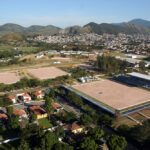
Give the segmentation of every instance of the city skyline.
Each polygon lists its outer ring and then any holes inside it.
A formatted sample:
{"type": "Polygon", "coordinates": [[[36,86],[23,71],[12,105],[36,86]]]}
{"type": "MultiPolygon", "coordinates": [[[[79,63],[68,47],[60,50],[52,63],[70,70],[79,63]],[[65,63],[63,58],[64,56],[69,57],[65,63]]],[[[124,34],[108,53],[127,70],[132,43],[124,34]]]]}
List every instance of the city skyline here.
{"type": "Polygon", "coordinates": [[[1,1],[0,12],[0,25],[7,23],[14,23],[22,25],[27,27],[31,25],[54,25],[62,28],[74,25],[84,25],[90,22],[103,23],[110,23],[125,22],[136,18],[140,18],[148,20],[150,20],[150,18],[148,15],[150,12],[149,7],[148,7],[150,3],[148,0],[140,1],[142,0],[134,0],[130,1],[128,0],[124,1],[118,0],[107,1],[101,0],[79,0],[74,1],[72,0],[54,0],[56,1],[50,0],[34,0],[30,1],[28,0],[21,2],[23,1],[16,0],[10,1],[12,0],[1,1]]]}

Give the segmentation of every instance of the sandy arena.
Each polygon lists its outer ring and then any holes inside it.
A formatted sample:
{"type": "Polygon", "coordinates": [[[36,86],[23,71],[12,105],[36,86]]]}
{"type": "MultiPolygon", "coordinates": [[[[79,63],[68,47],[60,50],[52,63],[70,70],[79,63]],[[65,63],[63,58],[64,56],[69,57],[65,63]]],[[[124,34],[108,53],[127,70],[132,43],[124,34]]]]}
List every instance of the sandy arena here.
{"type": "Polygon", "coordinates": [[[88,83],[83,84],[79,85],[75,85],[72,87],[96,99],[101,102],[106,104],[118,110],[120,110],[137,105],[150,101],[150,92],[134,87],[127,86],[113,81],[107,80],[103,80],[105,81],[99,81],[88,83]]]}
{"type": "Polygon", "coordinates": [[[66,73],[66,72],[55,67],[46,67],[44,68],[32,69],[28,69],[28,72],[35,77],[41,80],[46,79],[50,79],[55,78],[59,76],[67,75],[69,73],[66,73]]]}
{"type": "Polygon", "coordinates": [[[0,73],[0,83],[8,84],[12,84],[15,83],[20,80],[20,76],[18,76],[14,73],[8,72],[3,72],[5,73],[0,73]]]}

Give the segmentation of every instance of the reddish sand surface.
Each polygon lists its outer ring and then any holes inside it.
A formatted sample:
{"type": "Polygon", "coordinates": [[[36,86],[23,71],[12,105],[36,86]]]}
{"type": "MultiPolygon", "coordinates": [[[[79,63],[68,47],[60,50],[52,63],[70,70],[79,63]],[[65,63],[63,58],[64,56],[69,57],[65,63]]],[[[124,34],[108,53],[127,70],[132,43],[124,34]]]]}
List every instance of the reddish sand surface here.
{"type": "Polygon", "coordinates": [[[149,117],[150,117],[150,108],[148,109],[149,108],[139,111],[144,114],[149,117]]]}
{"type": "Polygon", "coordinates": [[[66,74],[70,75],[64,71],[59,69],[55,67],[46,67],[44,68],[32,69],[28,69],[29,74],[30,73],[35,77],[42,80],[44,79],[55,78],[59,76],[68,75],[66,74]]]}
{"type": "Polygon", "coordinates": [[[103,80],[105,81],[97,81],[83,84],[79,85],[75,85],[72,87],[96,99],[101,102],[106,104],[118,110],[120,110],[137,105],[150,101],[150,92],[145,90],[144,90],[134,87],[127,86],[113,81],[107,80],[103,80]]]}
{"type": "Polygon", "coordinates": [[[20,80],[20,76],[18,76],[14,73],[8,72],[3,72],[5,73],[0,73],[0,83],[9,84],[15,83],[20,80]]]}
{"type": "Polygon", "coordinates": [[[71,60],[71,58],[65,57],[54,57],[50,59],[55,60],[62,60],[66,61],[71,60]]]}

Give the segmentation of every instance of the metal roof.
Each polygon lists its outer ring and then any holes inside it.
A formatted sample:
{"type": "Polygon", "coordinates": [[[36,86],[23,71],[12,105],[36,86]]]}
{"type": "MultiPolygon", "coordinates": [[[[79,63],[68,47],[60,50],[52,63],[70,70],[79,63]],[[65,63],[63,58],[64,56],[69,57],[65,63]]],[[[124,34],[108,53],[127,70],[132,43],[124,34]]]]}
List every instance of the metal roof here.
{"type": "Polygon", "coordinates": [[[135,72],[131,72],[133,73],[126,73],[129,75],[134,77],[143,78],[141,79],[149,80],[150,82],[150,75],[143,74],[135,72]]]}

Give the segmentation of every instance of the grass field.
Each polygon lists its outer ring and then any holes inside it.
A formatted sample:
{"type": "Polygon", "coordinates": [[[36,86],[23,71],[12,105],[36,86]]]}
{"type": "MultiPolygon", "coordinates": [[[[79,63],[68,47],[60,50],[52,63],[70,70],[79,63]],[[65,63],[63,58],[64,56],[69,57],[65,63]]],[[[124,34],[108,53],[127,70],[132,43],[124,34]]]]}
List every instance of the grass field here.
{"type": "Polygon", "coordinates": [[[49,128],[53,126],[47,118],[43,118],[38,120],[40,126],[44,128],[49,128]]]}

